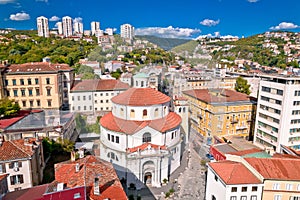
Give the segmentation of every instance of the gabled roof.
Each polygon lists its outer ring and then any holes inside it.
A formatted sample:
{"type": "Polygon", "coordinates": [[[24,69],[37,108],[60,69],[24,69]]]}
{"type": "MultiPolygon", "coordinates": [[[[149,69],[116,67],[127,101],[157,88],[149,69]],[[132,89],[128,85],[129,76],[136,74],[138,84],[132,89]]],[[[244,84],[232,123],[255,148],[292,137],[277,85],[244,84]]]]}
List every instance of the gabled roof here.
{"type": "Polygon", "coordinates": [[[287,159],[281,158],[245,158],[246,161],[254,168],[266,179],[287,180],[295,180],[299,181],[300,179],[300,159],[291,159],[285,158],[287,159]]]}
{"type": "Polygon", "coordinates": [[[152,120],[140,121],[126,120],[118,118],[112,115],[112,111],[102,117],[100,120],[100,124],[105,128],[116,132],[128,134],[133,134],[144,128],[148,126],[158,131],[163,132],[170,130],[180,125],[181,121],[181,117],[177,114],[173,112],[171,112],[165,117],[160,119],[152,120]]]}
{"type": "Polygon", "coordinates": [[[77,83],[71,90],[71,92],[92,91],[108,91],[121,90],[125,90],[129,88],[130,86],[126,83],[124,83],[118,80],[110,79],[104,79],[102,80],[98,79],[95,79],[91,80],[83,80],[77,83]]]}
{"type": "Polygon", "coordinates": [[[66,184],[66,188],[72,188],[86,185],[87,189],[87,195],[92,199],[106,199],[104,198],[123,200],[127,200],[127,197],[120,182],[114,169],[111,163],[101,160],[93,156],[87,156],[79,160],[73,161],[68,161],[56,164],[55,165],[55,181],[66,184]],[[94,195],[94,180],[97,176],[99,179],[99,184],[101,196],[94,195]],[[79,166],[79,172],[76,172],[75,167],[78,162],[79,166]]]}
{"type": "Polygon", "coordinates": [[[208,164],[213,170],[223,181],[225,183],[228,185],[245,184],[258,184],[262,183],[259,179],[246,168],[242,163],[225,160],[225,161],[214,162],[208,164]]]}
{"type": "Polygon", "coordinates": [[[127,149],[127,151],[131,153],[139,151],[142,151],[149,148],[151,149],[160,150],[158,149],[162,150],[166,150],[166,146],[164,144],[163,146],[157,145],[150,143],[143,143],[143,144],[136,147],[130,148],[127,149]]]}
{"type": "Polygon", "coordinates": [[[48,184],[44,184],[44,185],[35,186],[30,188],[20,190],[7,193],[4,197],[3,200],[38,200],[43,199],[43,195],[45,191],[48,186],[48,184]]]}
{"type": "Polygon", "coordinates": [[[55,73],[59,71],[71,71],[75,69],[71,68],[68,64],[58,64],[47,62],[32,62],[34,63],[15,64],[8,66],[7,71],[8,74],[13,73],[30,73],[28,74],[36,73],[55,72],[55,73]]]}
{"type": "Polygon", "coordinates": [[[26,142],[22,139],[10,141],[4,141],[0,147],[0,161],[6,161],[22,159],[27,159],[31,158],[35,151],[32,146],[33,145],[38,145],[35,141],[35,139],[31,138],[33,139],[30,139],[26,142]]]}
{"type": "Polygon", "coordinates": [[[154,89],[150,88],[131,88],[126,91],[116,96],[111,99],[113,103],[122,105],[141,106],[153,105],[162,104],[166,103],[170,101],[170,97],[154,89]]]}

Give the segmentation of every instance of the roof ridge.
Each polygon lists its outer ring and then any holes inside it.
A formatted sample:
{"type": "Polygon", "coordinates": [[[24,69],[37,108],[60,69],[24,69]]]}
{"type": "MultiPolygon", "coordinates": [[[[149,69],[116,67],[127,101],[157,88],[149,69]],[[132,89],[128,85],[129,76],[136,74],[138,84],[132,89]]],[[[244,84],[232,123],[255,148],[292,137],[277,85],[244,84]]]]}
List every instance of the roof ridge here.
{"type": "Polygon", "coordinates": [[[7,141],[9,142],[15,146],[17,148],[30,157],[32,156],[26,152],[21,148],[15,144],[14,145],[13,141],[7,141]]]}

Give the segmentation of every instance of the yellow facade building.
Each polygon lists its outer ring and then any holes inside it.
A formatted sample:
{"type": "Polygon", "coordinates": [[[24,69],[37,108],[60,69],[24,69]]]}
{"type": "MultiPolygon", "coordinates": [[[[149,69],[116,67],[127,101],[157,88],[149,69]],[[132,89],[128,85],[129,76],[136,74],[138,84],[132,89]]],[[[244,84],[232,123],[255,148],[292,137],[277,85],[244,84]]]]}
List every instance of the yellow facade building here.
{"type": "Polygon", "coordinates": [[[206,138],[208,143],[210,143],[214,136],[231,136],[236,135],[246,137],[252,136],[254,123],[253,117],[255,116],[256,103],[256,99],[249,96],[232,90],[224,89],[194,89],[194,90],[183,91],[183,96],[188,99],[190,110],[190,119],[191,129],[197,132],[202,136],[206,138]]]}
{"type": "Polygon", "coordinates": [[[33,63],[17,64],[13,64],[5,67],[5,70],[3,74],[4,86],[4,95],[10,98],[15,100],[19,104],[22,109],[56,109],[65,108],[69,107],[69,92],[72,85],[74,81],[74,69],[70,67],[66,64],[55,64],[47,62],[35,62],[33,63]]]}

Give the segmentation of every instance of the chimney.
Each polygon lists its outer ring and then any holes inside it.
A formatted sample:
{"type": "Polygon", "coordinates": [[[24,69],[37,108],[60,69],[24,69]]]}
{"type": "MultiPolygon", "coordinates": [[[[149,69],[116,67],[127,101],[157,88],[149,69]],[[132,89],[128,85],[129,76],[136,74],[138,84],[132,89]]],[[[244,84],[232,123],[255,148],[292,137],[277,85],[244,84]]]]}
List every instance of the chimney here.
{"type": "Polygon", "coordinates": [[[99,179],[98,177],[95,177],[94,182],[94,195],[95,195],[99,196],[100,194],[99,179]]]}
{"type": "Polygon", "coordinates": [[[76,159],[76,155],[75,151],[71,151],[71,160],[73,163],[76,159]]]}
{"type": "Polygon", "coordinates": [[[80,164],[78,163],[76,163],[75,168],[75,172],[79,172],[80,168],[80,164]]]}

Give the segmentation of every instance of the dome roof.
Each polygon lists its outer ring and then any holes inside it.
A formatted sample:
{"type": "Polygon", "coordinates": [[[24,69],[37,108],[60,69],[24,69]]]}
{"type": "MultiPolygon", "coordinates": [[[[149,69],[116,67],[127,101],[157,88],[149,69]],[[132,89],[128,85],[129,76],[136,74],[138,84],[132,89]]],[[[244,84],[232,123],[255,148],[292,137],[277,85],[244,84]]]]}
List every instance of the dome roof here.
{"type": "Polygon", "coordinates": [[[154,89],[150,88],[131,88],[126,91],[112,98],[112,102],[116,104],[124,105],[139,106],[143,106],[161,104],[166,103],[170,101],[170,97],[154,89]]]}

